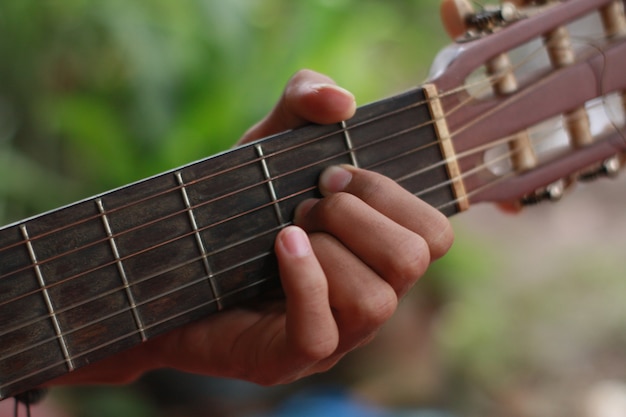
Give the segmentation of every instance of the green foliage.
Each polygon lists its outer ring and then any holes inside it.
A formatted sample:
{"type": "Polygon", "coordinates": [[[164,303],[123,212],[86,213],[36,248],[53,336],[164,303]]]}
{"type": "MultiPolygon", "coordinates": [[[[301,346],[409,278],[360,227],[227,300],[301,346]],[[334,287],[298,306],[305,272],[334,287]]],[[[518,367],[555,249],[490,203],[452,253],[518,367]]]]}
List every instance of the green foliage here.
{"type": "Polygon", "coordinates": [[[224,2],[196,0],[166,1],[129,1],[111,0],[106,2],[21,0],[0,4],[0,79],[0,139],[5,157],[11,154],[11,164],[3,166],[5,182],[0,199],[7,208],[0,218],[5,222],[41,211],[160,172],[228,148],[244,131],[272,107],[288,78],[297,70],[305,66],[326,73],[351,90],[362,104],[420,83],[436,51],[445,41],[435,16],[438,1],[336,1],[240,0],[224,2]]]}

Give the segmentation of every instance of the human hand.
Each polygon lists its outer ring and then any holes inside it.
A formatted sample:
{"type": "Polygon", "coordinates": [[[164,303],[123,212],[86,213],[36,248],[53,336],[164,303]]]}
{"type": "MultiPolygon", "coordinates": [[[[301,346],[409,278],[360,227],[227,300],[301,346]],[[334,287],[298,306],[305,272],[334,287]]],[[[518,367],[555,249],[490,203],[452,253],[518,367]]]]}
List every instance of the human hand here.
{"type": "MultiPolygon", "coordinates": [[[[431,261],[443,255],[451,245],[453,239],[450,224],[442,214],[381,175],[351,167],[331,167],[322,174],[319,186],[325,198],[303,202],[297,209],[294,224],[279,233],[275,246],[285,298],[263,309],[230,309],[163,335],[131,349],[57,379],[54,383],[121,383],[131,381],[147,370],[165,367],[209,375],[242,379],[266,385],[289,382],[328,369],[349,351],[370,340],[395,311],[398,301],[426,270],[431,261]]],[[[244,135],[242,143],[310,122],[333,123],[349,118],[355,111],[354,97],[324,76],[310,71],[301,71],[293,77],[276,107],[268,116],[244,135]]]]}

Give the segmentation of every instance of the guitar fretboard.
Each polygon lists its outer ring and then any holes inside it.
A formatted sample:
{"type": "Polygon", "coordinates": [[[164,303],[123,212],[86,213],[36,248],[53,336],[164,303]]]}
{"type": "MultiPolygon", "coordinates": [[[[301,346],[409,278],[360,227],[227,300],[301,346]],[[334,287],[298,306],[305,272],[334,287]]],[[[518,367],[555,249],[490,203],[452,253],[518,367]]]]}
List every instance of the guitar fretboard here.
{"type": "Polygon", "coordinates": [[[277,231],[289,224],[295,207],[305,199],[319,196],[316,186],[320,172],[331,164],[352,164],[385,174],[449,216],[457,212],[455,197],[429,107],[422,88],[360,108],[354,118],[342,124],[325,126],[313,125],[281,134],[154,177],[5,228],[0,233],[0,398],[5,398],[147,340],[163,332],[260,295],[279,284],[272,247],[277,231]]]}

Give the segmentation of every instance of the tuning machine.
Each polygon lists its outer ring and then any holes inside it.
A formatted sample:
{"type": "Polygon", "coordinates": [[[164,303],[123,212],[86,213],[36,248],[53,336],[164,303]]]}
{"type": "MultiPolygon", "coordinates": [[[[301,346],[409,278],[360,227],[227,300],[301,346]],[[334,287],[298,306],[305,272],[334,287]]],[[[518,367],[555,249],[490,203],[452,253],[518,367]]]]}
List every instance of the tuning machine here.
{"type": "Polygon", "coordinates": [[[583,172],[576,176],[556,181],[530,194],[523,197],[520,201],[520,206],[529,206],[536,205],[543,202],[558,202],[575,183],[577,180],[581,182],[588,182],[603,178],[614,178],[618,176],[621,170],[626,164],[626,154],[621,155],[616,155],[607,159],[594,169],[583,172]]]}
{"type": "Polygon", "coordinates": [[[561,179],[522,198],[520,201],[521,206],[529,206],[536,205],[542,202],[557,202],[562,199],[566,192],[572,185],[573,181],[569,179],[561,179]]]}
{"type": "Polygon", "coordinates": [[[619,155],[616,155],[604,161],[604,162],[594,169],[581,174],[578,179],[582,182],[589,182],[601,178],[613,178],[617,177],[620,171],[624,164],[624,162],[619,155]]]}
{"type": "Polygon", "coordinates": [[[459,22],[465,29],[465,34],[458,40],[462,42],[471,41],[492,33],[496,30],[526,17],[524,13],[511,2],[506,1],[498,5],[486,5],[476,12],[468,0],[454,0],[455,6],[458,16],[459,22]]]}

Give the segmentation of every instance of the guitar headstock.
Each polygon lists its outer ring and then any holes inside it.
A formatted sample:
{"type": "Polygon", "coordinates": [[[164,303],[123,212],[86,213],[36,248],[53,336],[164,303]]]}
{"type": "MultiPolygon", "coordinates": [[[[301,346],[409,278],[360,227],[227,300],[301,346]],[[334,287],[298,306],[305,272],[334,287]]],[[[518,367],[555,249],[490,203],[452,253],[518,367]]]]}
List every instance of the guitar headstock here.
{"type": "Polygon", "coordinates": [[[457,28],[462,23],[465,29],[454,45],[443,51],[435,62],[431,82],[436,86],[469,203],[490,202],[514,202],[518,205],[532,204],[544,200],[558,200],[569,186],[578,182],[616,175],[626,162],[626,21],[624,0],[575,0],[526,2],[522,7],[508,2],[474,11],[464,1],[454,0],[459,5],[457,28]]]}

